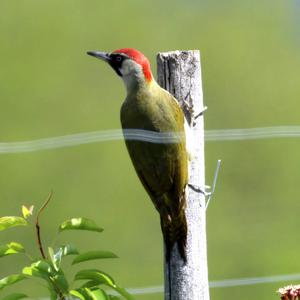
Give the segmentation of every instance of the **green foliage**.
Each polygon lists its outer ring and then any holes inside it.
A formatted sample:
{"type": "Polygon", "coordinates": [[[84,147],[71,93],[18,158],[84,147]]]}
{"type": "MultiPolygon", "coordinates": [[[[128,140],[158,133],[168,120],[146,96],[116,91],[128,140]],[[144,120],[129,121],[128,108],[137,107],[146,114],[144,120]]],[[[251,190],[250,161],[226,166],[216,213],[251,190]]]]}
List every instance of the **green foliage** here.
{"type": "MultiPolygon", "coordinates": [[[[71,294],[76,297],[83,300],[107,300],[111,299],[109,295],[103,290],[99,289],[96,289],[92,290],[88,288],[79,288],[81,289],[71,291],[71,294]]],[[[121,298],[116,298],[119,299],[121,298]]]]}
{"type": "Polygon", "coordinates": [[[131,295],[126,292],[126,290],[118,286],[115,282],[113,278],[109,275],[108,274],[96,269],[89,269],[87,270],[82,270],[77,273],[76,273],[74,281],[75,280],[88,280],[88,282],[81,288],[94,288],[98,286],[99,285],[103,284],[115,290],[121,295],[125,297],[127,299],[133,299],[131,295]]]}
{"type": "Polygon", "coordinates": [[[1,290],[6,287],[13,284],[25,279],[27,278],[22,274],[12,274],[14,275],[10,275],[1,279],[0,280],[0,290],[1,290]]]}
{"type": "Polygon", "coordinates": [[[11,242],[5,245],[0,246],[0,257],[8,255],[16,254],[19,253],[24,252],[24,247],[19,243],[13,242],[11,242]]]}
{"type": "Polygon", "coordinates": [[[26,295],[22,293],[15,293],[11,294],[1,299],[4,300],[17,300],[25,298],[27,298],[27,295],[26,295]]]}
{"type": "Polygon", "coordinates": [[[104,230],[98,226],[97,225],[94,221],[89,219],[80,217],[81,218],[73,218],[69,220],[64,221],[59,227],[59,231],[70,230],[84,230],[101,232],[104,230]]]}
{"type": "Polygon", "coordinates": [[[27,225],[27,221],[24,218],[16,216],[5,216],[0,218],[0,231],[13,227],[18,226],[23,226],[27,225]]]}
{"type": "MultiPolygon", "coordinates": [[[[39,216],[46,206],[51,198],[51,193],[48,199],[39,211],[35,223],[38,245],[41,255],[41,259],[32,260],[25,250],[24,246],[16,242],[10,242],[4,245],[0,246],[0,258],[14,254],[25,254],[30,260],[30,265],[23,267],[21,274],[14,274],[0,279],[0,290],[25,279],[37,278],[43,281],[48,289],[51,300],[77,299],[88,300],[133,299],[131,295],[126,292],[126,290],[117,285],[113,278],[108,274],[97,269],[84,269],[77,272],[73,281],[68,280],[62,267],[62,262],[65,257],[71,255],[75,256],[72,264],[80,263],[91,260],[107,258],[118,258],[115,254],[109,251],[91,251],[80,253],[76,247],[70,244],[60,245],[54,248],[48,246],[48,254],[46,257],[42,244],[40,234],[40,228],[38,220],[39,216]],[[110,294],[107,289],[112,290],[123,298],[110,294]],[[76,287],[75,282],[82,281],[80,285],[76,287]],[[102,289],[105,285],[106,289],[102,289]]],[[[67,230],[85,230],[99,232],[104,231],[94,221],[86,218],[73,218],[63,222],[59,227],[58,233],[67,230]]],[[[31,218],[33,207],[29,209],[22,205],[22,211],[23,217],[4,217],[0,218],[0,229],[2,230],[16,226],[30,224],[24,219],[31,218]]],[[[26,298],[27,295],[20,293],[13,293],[1,298],[7,300],[16,300],[26,298]]]]}
{"type": "Polygon", "coordinates": [[[111,258],[117,258],[117,256],[113,253],[109,251],[91,251],[84,253],[80,254],[73,260],[72,264],[76,264],[82,262],[90,260],[98,259],[111,258]]]}

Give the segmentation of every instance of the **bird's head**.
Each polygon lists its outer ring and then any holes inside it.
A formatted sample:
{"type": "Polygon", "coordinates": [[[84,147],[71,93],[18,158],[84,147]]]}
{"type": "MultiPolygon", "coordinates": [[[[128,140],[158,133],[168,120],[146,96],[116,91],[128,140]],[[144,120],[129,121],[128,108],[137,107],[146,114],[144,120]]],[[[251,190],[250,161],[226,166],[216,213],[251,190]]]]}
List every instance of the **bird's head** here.
{"type": "Polygon", "coordinates": [[[140,52],[138,50],[131,48],[122,48],[114,51],[110,53],[97,51],[88,51],[87,54],[93,56],[102,60],[108,63],[123,80],[128,90],[139,84],[148,84],[152,82],[153,78],[151,71],[149,60],[140,52]]]}

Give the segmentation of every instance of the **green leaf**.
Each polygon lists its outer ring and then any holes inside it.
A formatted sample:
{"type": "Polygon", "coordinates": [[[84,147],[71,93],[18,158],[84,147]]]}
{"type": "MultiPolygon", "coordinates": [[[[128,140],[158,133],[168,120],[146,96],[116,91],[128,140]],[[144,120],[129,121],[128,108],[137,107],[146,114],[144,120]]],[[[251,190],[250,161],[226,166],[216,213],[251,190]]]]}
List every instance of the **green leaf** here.
{"type": "Polygon", "coordinates": [[[98,226],[94,221],[86,218],[81,217],[79,218],[73,218],[65,221],[59,226],[59,230],[60,232],[66,230],[84,230],[101,232],[104,230],[98,226]]]}
{"type": "Polygon", "coordinates": [[[70,293],[70,295],[72,295],[82,300],[85,300],[84,295],[82,295],[82,293],[78,290],[71,290],[70,293]]]}
{"type": "Polygon", "coordinates": [[[90,285],[92,285],[88,287],[95,287],[95,283],[99,284],[97,285],[103,284],[115,290],[116,291],[126,299],[129,300],[134,300],[133,296],[132,296],[123,288],[122,288],[116,284],[113,278],[109,275],[108,274],[96,269],[86,269],[88,270],[83,270],[76,273],[74,280],[90,280],[85,284],[86,286],[90,285]]]}
{"type": "Polygon", "coordinates": [[[90,251],[78,255],[73,261],[72,264],[74,264],[86,261],[98,259],[113,258],[117,258],[117,255],[109,251],[90,251]]]}
{"type": "Polygon", "coordinates": [[[76,273],[74,280],[90,280],[83,286],[86,287],[94,287],[97,285],[104,284],[110,287],[116,291],[126,299],[130,300],[134,299],[125,289],[118,286],[115,282],[113,278],[109,275],[108,274],[96,269],[89,269],[85,270],[82,270],[76,273]]]}
{"type": "Polygon", "coordinates": [[[1,299],[2,300],[17,300],[25,298],[29,298],[28,297],[26,294],[20,293],[14,293],[10,294],[1,299]]]}
{"type": "Polygon", "coordinates": [[[12,275],[11,275],[1,279],[0,282],[0,290],[1,290],[6,287],[13,284],[23,280],[27,278],[22,274],[14,274],[12,275]]]}
{"type": "Polygon", "coordinates": [[[99,270],[95,269],[89,269],[85,270],[82,270],[76,273],[74,280],[90,280],[90,282],[93,282],[99,284],[97,285],[104,284],[105,284],[111,287],[116,287],[116,286],[115,282],[111,276],[99,270]]]}
{"type": "Polygon", "coordinates": [[[78,288],[80,289],[72,290],[71,289],[70,294],[82,300],[95,300],[89,295],[88,291],[91,291],[87,288],[78,288]]]}
{"type": "Polygon", "coordinates": [[[108,295],[104,290],[97,288],[98,289],[82,288],[78,288],[80,289],[72,290],[70,291],[70,295],[72,295],[79,299],[84,300],[109,300],[111,299],[116,300],[120,300],[120,298],[115,296],[108,295]]]}
{"type": "Polygon", "coordinates": [[[92,281],[89,281],[85,283],[80,287],[82,288],[86,288],[84,287],[90,288],[94,288],[98,286],[100,284],[98,283],[100,282],[96,281],[90,280],[92,281]]]}
{"type": "Polygon", "coordinates": [[[62,270],[60,269],[56,271],[50,262],[49,262],[45,260],[41,260],[34,263],[27,267],[23,268],[23,274],[28,276],[37,277],[46,280],[50,286],[53,284],[59,288],[62,292],[67,293],[68,291],[68,283],[64,274],[62,270]]]}
{"type": "Polygon", "coordinates": [[[97,289],[93,290],[87,289],[87,293],[91,296],[93,300],[109,300],[109,298],[107,294],[101,289],[97,289]]]}
{"type": "Polygon", "coordinates": [[[4,217],[0,217],[0,231],[7,229],[11,227],[20,226],[24,226],[28,224],[26,220],[24,218],[16,216],[6,216],[4,217]]]}
{"type": "Polygon", "coordinates": [[[33,205],[28,208],[24,205],[22,205],[22,214],[25,219],[26,219],[33,214],[33,210],[34,206],[33,205]]]}
{"type": "Polygon", "coordinates": [[[9,244],[3,245],[0,246],[0,257],[6,256],[8,255],[20,253],[24,253],[25,252],[24,248],[20,243],[14,242],[10,242],[9,244]]]}
{"type": "Polygon", "coordinates": [[[69,289],[69,286],[65,276],[63,272],[60,270],[61,271],[57,274],[51,277],[51,279],[54,283],[63,293],[67,293],[69,289]]]}
{"type": "Polygon", "coordinates": [[[122,300],[120,297],[112,295],[108,295],[109,299],[112,300],[122,300]]]}
{"type": "Polygon", "coordinates": [[[52,286],[49,282],[48,287],[48,288],[50,299],[51,300],[57,300],[58,297],[57,294],[54,289],[53,284],[52,286]]]}
{"type": "Polygon", "coordinates": [[[22,273],[25,275],[29,276],[38,277],[47,280],[47,281],[50,280],[50,277],[55,275],[55,272],[51,264],[44,260],[39,260],[41,261],[34,262],[31,266],[25,267],[23,268],[22,273]]]}
{"type": "Polygon", "coordinates": [[[116,291],[126,299],[129,300],[134,300],[134,297],[130,294],[123,288],[119,286],[116,286],[112,288],[116,291]]]}
{"type": "Polygon", "coordinates": [[[61,261],[64,256],[72,255],[76,255],[80,253],[78,251],[74,246],[70,245],[62,245],[64,246],[60,246],[54,253],[54,251],[50,246],[48,249],[49,256],[53,265],[54,268],[57,272],[60,267],[61,261]]]}
{"type": "Polygon", "coordinates": [[[60,260],[56,260],[54,256],[54,252],[53,248],[49,247],[48,248],[48,253],[53,266],[56,272],[57,271],[59,270],[60,260]]]}
{"type": "Polygon", "coordinates": [[[58,252],[62,252],[61,253],[62,256],[75,255],[79,254],[79,252],[75,246],[68,244],[67,245],[63,245],[59,247],[55,254],[56,256],[58,252]]]}

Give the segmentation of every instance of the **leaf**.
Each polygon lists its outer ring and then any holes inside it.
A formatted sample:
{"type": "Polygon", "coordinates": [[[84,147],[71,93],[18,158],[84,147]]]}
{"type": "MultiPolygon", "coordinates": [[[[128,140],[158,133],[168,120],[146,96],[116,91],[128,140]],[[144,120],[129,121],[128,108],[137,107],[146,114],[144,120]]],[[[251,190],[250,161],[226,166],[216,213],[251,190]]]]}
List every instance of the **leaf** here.
{"type": "Polygon", "coordinates": [[[48,251],[50,259],[55,270],[58,271],[60,263],[60,260],[56,260],[54,256],[54,251],[52,247],[48,247],[48,251]]]}
{"type": "Polygon", "coordinates": [[[49,283],[48,285],[48,289],[50,298],[50,300],[57,300],[58,296],[57,298],[57,293],[55,291],[53,287],[54,286],[49,283]]]}
{"type": "Polygon", "coordinates": [[[86,300],[85,299],[81,292],[77,290],[71,290],[70,293],[70,295],[72,295],[82,300],[86,300]]]}
{"type": "Polygon", "coordinates": [[[22,272],[24,275],[42,278],[42,279],[49,280],[51,276],[55,276],[55,272],[51,265],[47,261],[41,260],[34,263],[30,265],[32,266],[24,267],[22,271],[22,272]]]}
{"type": "MultiPolygon", "coordinates": [[[[74,280],[90,280],[86,283],[85,283],[83,287],[86,287],[91,288],[96,286],[97,285],[104,284],[110,287],[116,291],[126,299],[130,300],[134,299],[125,289],[118,286],[115,282],[113,278],[109,275],[108,274],[96,269],[88,269],[86,270],[82,270],[77,273],[76,274],[74,280]]],[[[121,299],[117,297],[115,298],[111,298],[114,299],[121,299]]]]}
{"type": "Polygon", "coordinates": [[[94,300],[88,293],[89,289],[85,288],[78,288],[80,289],[72,290],[71,289],[70,294],[82,300],[94,300]]]}
{"type": "Polygon", "coordinates": [[[79,252],[75,246],[68,244],[67,245],[63,245],[59,247],[58,251],[56,251],[55,256],[60,250],[62,254],[62,256],[75,255],[79,254],[79,252]]]}
{"type": "Polygon", "coordinates": [[[105,284],[111,287],[116,287],[116,286],[115,282],[111,276],[99,270],[95,269],[89,269],[85,270],[82,270],[76,273],[75,276],[74,280],[90,280],[90,282],[97,283],[98,285],[103,284],[105,284]]]}
{"type": "Polygon", "coordinates": [[[109,298],[107,294],[101,289],[97,289],[93,290],[87,289],[87,293],[91,296],[93,300],[109,300],[109,298]]]}
{"type": "Polygon", "coordinates": [[[64,221],[59,227],[59,232],[66,230],[84,230],[101,232],[104,230],[98,226],[94,221],[86,218],[81,217],[79,218],[74,218],[64,221]]]}
{"type": "Polygon", "coordinates": [[[28,297],[26,294],[20,293],[14,293],[10,294],[1,299],[2,300],[17,300],[25,298],[29,298],[28,297]]]}
{"type": "Polygon", "coordinates": [[[50,285],[53,284],[59,288],[62,292],[67,293],[68,291],[68,283],[64,274],[62,270],[60,269],[57,271],[53,268],[51,263],[45,260],[41,260],[32,264],[28,267],[23,268],[23,271],[22,271],[24,275],[36,277],[41,278],[47,281],[50,285]]]}
{"type": "Polygon", "coordinates": [[[126,291],[127,290],[119,286],[113,287],[114,291],[115,290],[126,299],[129,300],[134,300],[134,297],[126,291]]]}
{"type": "Polygon", "coordinates": [[[25,226],[28,224],[26,220],[24,218],[16,216],[6,216],[4,217],[0,217],[0,231],[13,227],[18,226],[25,226]]]}
{"type": "Polygon", "coordinates": [[[80,287],[82,288],[86,288],[84,287],[90,288],[94,288],[98,286],[99,284],[99,282],[91,280],[92,281],[89,281],[85,283],[80,287]]]}
{"type": "Polygon", "coordinates": [[[6,287],[13,284],[23,280],[27,278],[22,274],[14,274],[12,275],[11,275],[1,279],[0,282],[0,290],[1,290],[6,287]]]}
{"type": "Polygon", "coordinates": [[[50,246],[48,249],[49,256],[54,267],[57,272],[60,267],[61,261],[64,256],[72,255],[76,255],[79,254],[78,250],[72,245],[68,245],[70,244],[61,246],[54,252],[50,246]]]}
{"type": "Polygon", "coordinates": [[[73,261],[72,264],[74,264],[86,261],[98,259],[115,258],[117,258],[117,255],[109,251],[90,251],[78,255],[73,261]]]}
{"type": "Polygon", "coordinates": [[[33,205],[28,208],[24,205],[22,205],[22,214],[25,219],[27,218],[33,214],[33,210],[34,206],[33,205]]]}
{"type": "Polygon", "coordinates": [[[51,279],[54,283],[63,293],[67,293],[69,289],[69,286],[65,276],[63,272],[60,270],[61,271],[57,274],[51,277],[51,279]]]}
{"type": "Polygon", "coordinates": [[[20,253],[24,253],[25,252],[24,247],[19,243],[15,242],[11,242],[8,244],[0,246],[0,257],[6,256],[8,255],[20,253]]]}
{"type": "Polygon", "coordinates": [[[115,282],[113,278],[109,275],[108,274],[96,269],[88,269],[86,270],[82,270],[77,273],[76,274],[74,280],[90,280],[83,286],[90,287],[94,287],[96,284],[101,285],[99,284],[104,284],[110,287],[116,291],[126,299],[130,300],[134,299],[125,289],[118,286],[115,282]]]}

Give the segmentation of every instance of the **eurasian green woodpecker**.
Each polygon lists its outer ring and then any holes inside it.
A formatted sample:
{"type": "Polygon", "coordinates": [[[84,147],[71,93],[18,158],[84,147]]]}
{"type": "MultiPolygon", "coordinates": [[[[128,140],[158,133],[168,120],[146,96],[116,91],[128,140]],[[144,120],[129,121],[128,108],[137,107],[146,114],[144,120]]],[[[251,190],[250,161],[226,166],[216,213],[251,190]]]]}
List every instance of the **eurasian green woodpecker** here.
{"type": "Polygon", "coordinates": [[[166,257],[169,261],[171,248],[177,243],[179,252],[183,260],[186,261],[186,253],[187,225],[184,211],[186,203],[185,187],[188,181],[188,156],[186,148],[186,138],[185,133],[186,123],[184,115],[176,99],[168,92],[159,86],[153,77],[148,59],[140,52],[131,48],[123,48],[110,53],[95,51],[90,51],[86,53],[108,63],[123,80],[127,91],[127,96],[121,107],[121,122],[127,148],[138,177],[146,190],[160,215],[161,227],[166,247],[166,257]],[[175,137],[169,142],[163,139],[161,143],[153,142],[148,139],[132,139],[125,133],[136,130],[164,136],[175,137]]]}

